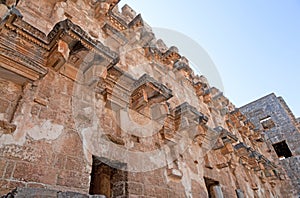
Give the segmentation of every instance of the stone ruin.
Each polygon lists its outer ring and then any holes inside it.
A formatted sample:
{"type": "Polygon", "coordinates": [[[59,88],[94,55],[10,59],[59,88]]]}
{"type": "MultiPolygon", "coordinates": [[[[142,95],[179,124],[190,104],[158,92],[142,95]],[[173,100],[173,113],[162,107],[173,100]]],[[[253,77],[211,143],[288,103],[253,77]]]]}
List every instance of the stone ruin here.
{"type": "Polygon", "coordinates": [[[166,47],[162,40],[156,39],[149,25],[127,5],[118,10],[119,0],[42,0],[38,1],[22,0],[2,0],[0,6],[0,153],[0,195],[7,197],[181,197],[239,197],[298,197],[300,192],[300,121],[295,118],[283,99],[272,94],[240,108],[236,108],[219,90],[209,85],[205,77],[196,75],[190,67],[188,59],[181,55],[176,47],[166,47]]]}

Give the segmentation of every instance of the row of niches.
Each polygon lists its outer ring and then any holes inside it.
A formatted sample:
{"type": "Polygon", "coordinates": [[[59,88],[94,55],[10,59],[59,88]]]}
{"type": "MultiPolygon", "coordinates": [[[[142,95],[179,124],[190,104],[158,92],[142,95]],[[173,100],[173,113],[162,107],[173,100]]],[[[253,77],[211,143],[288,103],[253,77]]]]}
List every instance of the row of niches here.
{"type": "MultiPolygon", "coordinates": [[[[119,62],[119,55],[115,53],[98,41],[94,40],[78,26],[74,24],[69,20],[59,22],[47,36],[42,32],[34,28],[34,27],[22,20],[22,16],[12,13],[5,18],[5,29],[2,34],[15,36],[2,36],[7,39],[3,41],[5,46],[9,46],[5,49],[5,59],[9,60],[13,63],[20,66],[17,70],[13,70],[11,65],[6,62],[4,65],[6,69],[13,71],[19,75],[25,81],[34,81],[43,77],[47,72],[47,68],[51,68],[59,72],[69,78],[76,81],[85,83],[89,85],[95,83],[101,75],[105,75],[105,71],[119,62]],[[17,48],[25,49],[27,57],[21,55],[13,50],[17,48]],[[12,57],[20,57],[17,61],[12,57]]],[[[208,84],[200,77],[194,75],[188,64],[188,60],[178,54],[178,50],[174,47],[172,47],[164,53],[152,47],[145,47],[145,53],[147,56],[147,49],[152,49],[151,56],[159,56],[165,66],[169,64],[173,65],[173,69],[182,73],[193,85],[196,89],[197,95],[209,95],[208,90],[208,84]]],[[[151,41],[155,38],[151,37],[147,42],[151,41]]]]}
{"type": "MultiPolygon", "coordinates": [[[[174,97],[171,90],[153,78],[146,74],[136,80],[128,75],[124,75],[117,67],[114,67],[109,70],[106,78],[101,81],[96,89],[97,93],[104,102],[106,108],[119,114],[119,120],[117,124],[121,131],[121,135],[131,130],[130,134],[132,134],[130,138],[134,143],[138,145],[152,138],[157,140],[156,146],[160,147],[159,145],[164,143],[165,140],[177,142],[177,140],[181,138],[183,134],[192,140],[199,139],[200,135],[205,135],[204,132],[205,125],[208,121],[208,117],[186,102],[178,105],[174,108],[171,108],[168,102],[170,98],[174,97]],[[122,76],[121,80],[116,79],[117,75],[122,76]],[[136,124],[138,126],[136,130],[134,129],[136,124]],[[139,132],[132,132],[134,130],[139,132]]],[[[122,139],[116,136],[114,138],[110,131],[106,133],[110,140],[122,139]]],[[[145,149],[144,145],[140,147],[136,145],[133,149],[141,148],[145,149]]],[[[125,145],[124,141],[114,141],[120,143],[125,145]]]]}
{"type": "MultiPolygon", "coordinates": [[[[10,31],[22,30],[23,34],[18,33],[27,39],[26,40],[33,42],[51,51],[50,55],[47,62],[48,67],[54,68],[55,70],[59,70],[65,75],[73,79],[78,79],[78,72],[74,72],[74,68],[76,69],[80,68],[87,73],[91,67],[88,61],[82,59],[88,59],[92,62],[102,65],[110,66],[116,63],[117,56],[107,50],[102,51],[102,56],[97,56],[95,52],[88,56],[90,50],[95,51],[91,44],[98,44],[91,40],[90,40],[86,34],[77,26],[68,21],[61,23],[54,28],[54,31],[49,34],[47,38],[41,33],[31,27],[13,14],[10,21],[6,24],[10,31]],[[57,38],[56,33],[62,30],[64,31],[70,28],[72,31],[58,41],[56,45],[50,41],[57,38]],[[86,39],[83,41],[78,41],[80,36],[86,39]],[[35,37],[38,37],[42,42],[38,41],[35,37]],[[81,66],[87,64],[85,68],[81,66]]],[[[141,85],[132,92],[134,93],[130,95],[129,104],[130,108],[145,116],[152,116],[149,110],[149,106],[153,106],[155,104],[164,102],[171,96],[170,91],[168,88],[152,80],[149,76],[145,75],[139,80],[148,80],[147,86],[141,85]]],[[[190,70],[185,59],[178,62],[179,55],[176,49],[171,48],[167,51],[163,53],[155,48],[150,47],[148,50],[150,54],[167,64],[173,63],[175,68],[190,73],[190,70]]],[[[172,126],[178,129],[187,124],[185,123],[199,122],[199,120],[205,120],[203,115],[197,115],[199,118],[186,118],[182,119],[180,116],[170,113],[171,117],[179,117],[180,122],[180,127],[178,127],[178,120],[177,122],[177,126],[172,126]]],[[[42,61],[37,71],[40,72],[39,76],[45,75],[45,71],[42,70],[42,61]]],[[[176,111],[166,107],[169,105],[165,103],[165,108],[167,112],[176,111]]],[[[110,98],[108,89],[105,89],[106,98],[110,98]]],[[[159,111],[160,107],[155,107],[152,112],[159,111]]],[[[155,112],[156,119],[161,119],[155,112]]],[[[201,94],[205,94],[207,92],[203,90],[201,94]]],[[[195,83],[194,86],[199,86],[199,83],[195,83]]],[[[170,135],[167,131],[165,136],[170,135]]],[[[201,85],[201,89],[206,86],[201,85]]],[[[177,107],[185,106],[182,104],[177,107]]],[[[96,51],[101,49],[97,48],[96,51]]],[[[93,78],[87,78],[94,80],[93,78]]],[[[116,97],[115,95],[110,97],[116,97]]]]}
{"type": "MultiPolygon", "coordinates": [[[[219,142],[214,148],[214,150],[219,150],[224,155],[229,155],[234,153],[239,159],[239,163],[246,167],[246,168],[254,170],[261,178],[279,179],[281,175],[276,165],[256,150],[250,146],[244,143],[239,141],[237,137],[230,132],[225,129],[221,127],[215,129],[220,132],[219,142]]],[[[216,168],[224,168],[229,166],[229,164],[222,164],[216,168]]]]}

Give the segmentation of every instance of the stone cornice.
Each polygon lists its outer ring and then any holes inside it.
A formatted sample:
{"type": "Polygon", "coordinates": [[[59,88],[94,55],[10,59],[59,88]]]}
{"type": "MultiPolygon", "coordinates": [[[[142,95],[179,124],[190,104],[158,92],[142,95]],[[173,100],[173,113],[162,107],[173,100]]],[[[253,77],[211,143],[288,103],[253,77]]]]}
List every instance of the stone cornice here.
{"type": "Polygon", "coordinates": [[[69,51],[72,52],[72,43],[76,42],[80,42],[82,46],[92,53],[96,54],[106,60],[105,65],[108,68],[116,64],[119,60],[118,54],[112,51],[108,47],[104,46],[100,41],[94,40],[81,28],[67,19],[56,24],[51,32],[47,35],[22,19],[22,16],[14,13],[11,13],[1,22],[2,36],[0,47],[2,59],[1,60],[3,68],[18,75],[23,78],[34,81],[46,75],[47,71],[47,67],[52,67],[58,70],[68,61],[69,51]],[[58,44],[60,40],[66,43],[65,52],[61,54],[58,44]],[[16,48],[24,50],[21,52],[15,50],[16,48]]]}

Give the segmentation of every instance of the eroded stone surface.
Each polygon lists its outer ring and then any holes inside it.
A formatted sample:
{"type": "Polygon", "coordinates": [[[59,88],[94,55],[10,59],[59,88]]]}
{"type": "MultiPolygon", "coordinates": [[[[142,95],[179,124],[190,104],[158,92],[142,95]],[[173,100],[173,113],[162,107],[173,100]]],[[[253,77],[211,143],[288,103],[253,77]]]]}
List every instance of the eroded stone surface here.
{"type": "Polygon", "coordinates": [[[146,22],[127,5],[118,11],[117,0],[94,1],[80,0],[52,1],[4,1],[0,6],[1,22],[0,91],[0,195],[6,194],[16,187],[22,187],[19,192],[28,195],[37,191],[53,197],[83,196],[95,192],[91,186],[96,186],[111,197],[289,197],[296,197],[299,192],[298,176],[299,172],[299,119],[295,119],[282,98],[271,95],[238,109],[216,88],[210,87],[205,77],[195,75],[189,65],[188,59],[180,55],[179,50],[175,47],[168,48],[161,40],[157,40],[146,22]],[[286,141],[292,156],[280,161],[272,144],[286,141]],[[98,168],[102,163],[107,164],[105,169],[98,168]],[[64,193],[59,191],[72,191],[77,193],[64,193]],[[32,192],[29,188],[39,188],[32,192]],[[99,181],[99,185],[90,183],[99,181]]]}

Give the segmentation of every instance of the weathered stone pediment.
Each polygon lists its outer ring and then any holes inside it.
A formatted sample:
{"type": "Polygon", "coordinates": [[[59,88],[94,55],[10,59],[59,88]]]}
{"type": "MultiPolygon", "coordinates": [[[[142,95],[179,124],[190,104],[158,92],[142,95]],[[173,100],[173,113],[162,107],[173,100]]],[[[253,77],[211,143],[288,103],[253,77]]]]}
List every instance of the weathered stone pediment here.
{"type": "Polygon", "coordinates": [[[42,32],[26,22],[22,20],[22,17],[15,14],[11,14],[2,22],[1,41],[0,39],[2,62],[1,67],[8,71],[7,72],[16,74],[15,78],[32,81],[39,79],[47,74],[47,67],[58,71],[64,66],[63,70],[61,72],[68,77],[75,80],[78,70],[81,70],[82,74],[96,63],[97,63],[101,66],[109,68],[118,62],[118,55],[102,44],[101,42],[94,40],[78,26],[74,24],[68,19],[57,24],[47,36],[42,32]],[[65,63],[69,63],[65,67],[65,63]]]}

